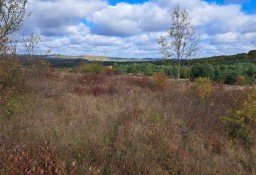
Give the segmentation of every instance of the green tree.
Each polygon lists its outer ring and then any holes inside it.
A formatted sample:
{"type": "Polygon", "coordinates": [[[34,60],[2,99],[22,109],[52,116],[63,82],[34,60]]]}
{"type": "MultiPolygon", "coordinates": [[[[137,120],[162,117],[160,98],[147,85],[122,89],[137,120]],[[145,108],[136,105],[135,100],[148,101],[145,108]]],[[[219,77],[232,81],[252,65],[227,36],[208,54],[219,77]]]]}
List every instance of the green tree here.
{"type": "Polygon", "coordinates": [[[248,52],[248,56],[252,58],[256,58],[256,50],[252,50],[248,52]]]}
{"type": "Polygon", "coordinates": [[[194,65],[191,70],[191,78],[194,79],[198,77],[213,78],[214,76],[214,69],[212,65],[208,64],[198,64],[198,63],[194,65]]]}
{"type": "Polygon", "coordinates": [[[181,78],[188,79],[190,78],[190,67],[186,66],[182,66],[184,67],[181,67],[181,78]]]}
{"type": "Polygon", "coordinates": [[[218,65],[214,67],[214,75],[213,80],[219,82],[223,82],[225,78],[225,76],[222,69],[220,65],[218,65]]]}
{"type": "Polygon", "coordinates": [[[163,56],[164,59],[170,59],[168,58],[176,59],[178,64],[178,73],[177,77],[179,81],[180,77],[181,65],[181,60],[184,59],[188,59],[192,57],[196,54],[196,52],[198,49],[199,38],[194,28],[191,23],[191,19],[187,10],[181,10],[178,5],[174,10],[171,17],[172,21],[171,26],[168,31],[168,35],[166,36],[161,36],[159,40],[158,39],[158,43],[160,46],[160,52],[163,56]]]}
{"type": "Polygon", "coordinates": [[[153,76],[154,75],[153,64],[149,63],[150,64],[146,64],[145,67],[144,71],[144,75],[149,76],[153,76]]]}

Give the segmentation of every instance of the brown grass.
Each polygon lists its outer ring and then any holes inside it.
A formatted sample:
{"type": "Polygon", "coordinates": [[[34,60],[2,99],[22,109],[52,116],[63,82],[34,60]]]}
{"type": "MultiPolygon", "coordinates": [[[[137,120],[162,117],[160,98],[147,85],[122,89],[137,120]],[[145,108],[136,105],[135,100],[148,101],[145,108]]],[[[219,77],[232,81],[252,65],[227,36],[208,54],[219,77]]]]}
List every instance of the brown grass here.
{"type": "Polygon", "coordinates": [[[50,77],[31,78],[26,82],[29,86],[30,91],[14,97],[13,102],[5,107],[4,111],[13,110],[9,117],[6,113],[2,113],[0,120],[0,174],[144,174],[255,174],[255,159],[256,154],[255,145],[249,148],[231,141],[227,133],[228,129],[225,123],[221,122],[220,117],[226,114],[228,110],[235,110],[241,105],[246,96],[246,90],[227,90],[221,86],[213,87],[213,92],[206,98],[202,99],[191,90],[192,85],[188,82],[167,82],[161,77],[157,80],[145,78],[88,74],[77,75],[73,74],[61,74],[57,72],[50,77]]]}

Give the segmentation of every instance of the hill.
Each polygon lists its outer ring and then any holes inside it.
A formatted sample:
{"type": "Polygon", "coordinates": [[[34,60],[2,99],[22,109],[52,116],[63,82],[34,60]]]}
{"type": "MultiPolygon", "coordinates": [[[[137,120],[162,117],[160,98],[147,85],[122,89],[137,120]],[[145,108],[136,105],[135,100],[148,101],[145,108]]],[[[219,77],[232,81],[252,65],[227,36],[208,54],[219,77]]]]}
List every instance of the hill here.
{"type": "MultiPolygon", "coordinates": [[[[141,63],[150,63],[156,65],[165,65],[163,64],[171,65],[175,65],[176,61],[172,59],[173,60],[164,60],[157,58],[140,58],[142,59],[134,58],[122,58],[118,57],[98,56],[75,56],[55,55],[49,55],[51,56],[47,56],[41,57],[44,59],[48,62],[52,63],[55,67],[75,67],[79,65],[82,63],[99,62],[106,66],[115,64],[116,63],[126,65],[126,64],[141,63]]],[[[226,55],[216,56],[204,58],[200,58],[187,60],[183,60],[182,63],[183,66],[190,66],[198,63],[201,64],[229,64],[240,63],[251,62],[256,63],[256,56],[254,55],[255,51],[256,50],[252,50],[247,53],[243,53],[234,55],[226,55]]]]}
{"type": "Polygon", "coordinates": [[[132,62],[139,61],[137,62],[144,61],[148,61],[157,60],[159,59],[149,58],[140,58],[142,59],[134,58],[125,58],[117,57],[101,56],[92,55],[84,56],[73,56],[57,55],[49,55],[51,56],[47,56],[46,59],[80,59],[89,61],[93,62],[97,61],[98,62],[132,62]]]}

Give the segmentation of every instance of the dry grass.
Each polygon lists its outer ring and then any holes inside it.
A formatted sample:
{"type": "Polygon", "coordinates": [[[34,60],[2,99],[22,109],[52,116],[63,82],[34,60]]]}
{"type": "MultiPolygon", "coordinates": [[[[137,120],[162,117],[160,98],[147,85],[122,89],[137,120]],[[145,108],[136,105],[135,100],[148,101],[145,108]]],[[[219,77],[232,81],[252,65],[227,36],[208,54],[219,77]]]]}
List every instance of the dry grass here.
{"type": "Polygon", "coordinates": [[[235,110],[241,105],[246,96],[246,90],[227,90],[221,86],[214,87],[212,93],[206,98],[202,99],[192,91],[192,85],[188,82],[167,82],[161,77],[157,80],[145,78],[86,74],[77,75],[73,74],[64,74],[54,73],[50,77],[32,78],[26,82],[32,90],[14,98],[12,103],[4,107],[14,112],[9,115],[3,113],[0,120],[0,174],[130,174],[239,174],[255,174],[255,160],[256,150],[254,145],[249,148],[243,146],[243,144],[231,142],[228,133],[228,129],[225,123],[221,122],[220,117],[226,114],[228,110],[235,110]]]}

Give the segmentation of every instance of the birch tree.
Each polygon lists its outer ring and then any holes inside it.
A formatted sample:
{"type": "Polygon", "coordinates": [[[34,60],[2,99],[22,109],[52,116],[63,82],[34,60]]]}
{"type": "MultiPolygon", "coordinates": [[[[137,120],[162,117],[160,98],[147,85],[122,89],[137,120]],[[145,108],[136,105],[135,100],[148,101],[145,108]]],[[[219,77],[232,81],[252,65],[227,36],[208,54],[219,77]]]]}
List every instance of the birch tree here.
{"type": "Polygon", "coordinates": [[[177,60],[178,70],[178,77],[177,75],[178,80],[180,79],[181,61],[184,59],[188,59],[194,57],[195,57],[196,52],[198,49],[199,37],[196,33],[195,29],[191,23],[191,19],[187,10],[181,10],[179,6],[177,7],[176,7],[172,13],[171,18],[171,25],[166,36],[161,36],[159,40],[158,39],[158,43],[160,46],[160,52],[163,56],[164,59],[173,59],[177,60]]]}

